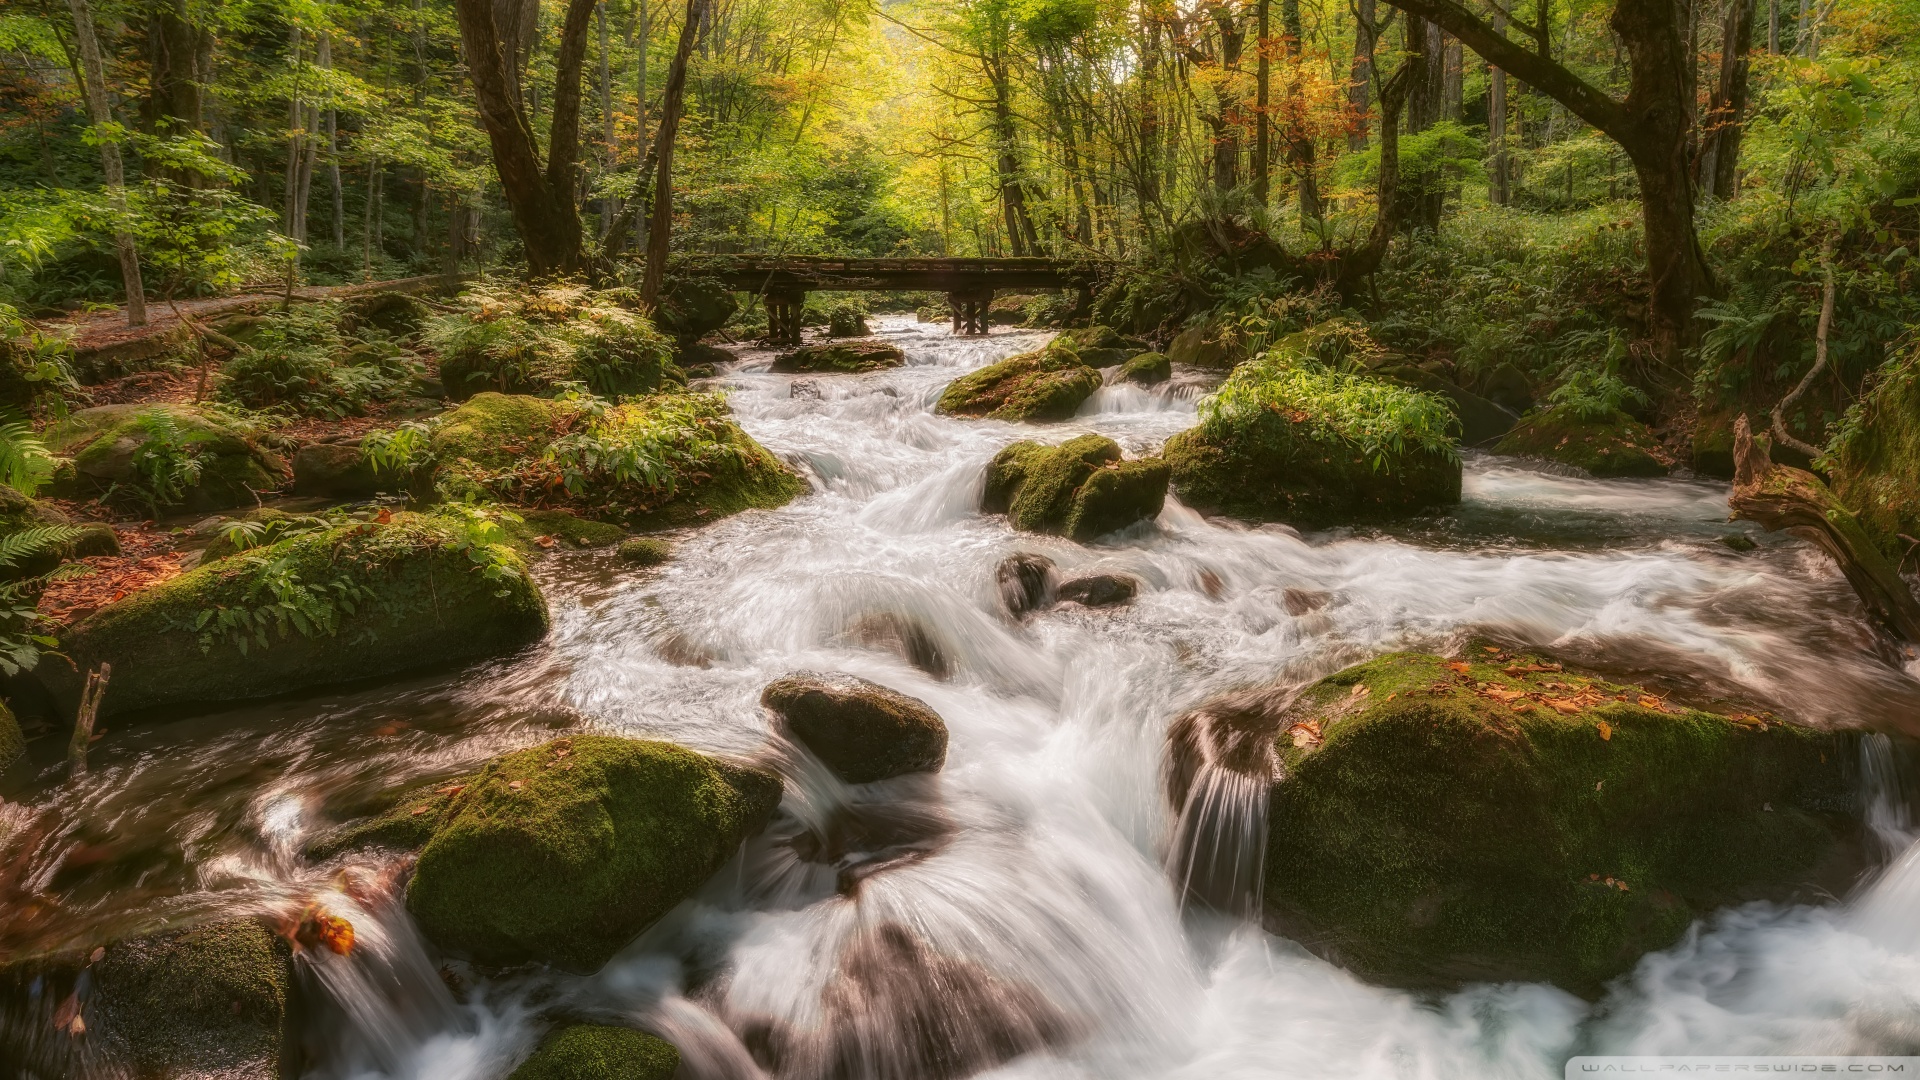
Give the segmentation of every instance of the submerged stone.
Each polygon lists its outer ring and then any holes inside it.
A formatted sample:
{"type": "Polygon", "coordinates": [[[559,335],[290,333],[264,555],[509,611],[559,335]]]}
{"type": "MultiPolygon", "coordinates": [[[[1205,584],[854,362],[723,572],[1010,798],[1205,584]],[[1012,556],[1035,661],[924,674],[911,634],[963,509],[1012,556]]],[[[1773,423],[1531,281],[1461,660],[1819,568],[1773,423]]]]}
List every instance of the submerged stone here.
{"type": "Polygon", "coordinates": [[[172,705],[207,706],[499,655],[538,641],[548,628],[545,603],[518,553],[506,546],[472,548],[465,523],[435,515],[402,513],[386,524],[355,522],[298,536],[203,565],[100,609],[62,635],[62,649],[75,663],[41,664],[33,673],[66,710],[76,706],[86,673],[104,662],[112,663],[111,691],[103,697],[102,716],[172,705]],[[486,565],[502,571],[489,577],[486,565]]]}
{"type": "Polygon", "coordinates": [[[1057,340],[1039,351],[1021,354],[962,376],[949,385],[938,402],[939,413],[1013,421],[1069,419],[1102,382],[1099,373],[1080,359],[1071,346],[1057,340]]]}
{"type": "Polygon", "coordinates": [[[945,762],[948,734],[944,721],[925,703],[877,684],[846,674],[797,673],[768,684],[761,696],[761,704],[779,716],[789,731],[848,784],[869,783],[909,773],[939,771],[945,762]]]}
{"type": "Polygon", "coordinates": [[[1054,595],[1059,601],[1076,603],[1088,607],[1104,607],[1122,605],[1134,600],[1140,585],[1139,579],[1127,574],[1093,574],[1068,579],[1058,585],[1054,595]]]}
{"type": "Polygon", "coordinates": [[[898,366],[904,362],[905,354],[898,346],[882,341],[850,341],[808,346],[782,354],[775,359],[769,370],[775,373],[866,373],[898,366]]]}
{"type": "Polygon", "coordinates": [[[507,1080],[671,1080],[680,1064],[680,1053],[671,1043],[652,1035],[627,1028],[600,1025],[578,1024],[563,1028],[547,1036],[533,1054],[510,1074],[507,1080]]]}
{"type": "Polygon", "coordinates": [[[1052,602],[1056,574],[1054,562],[1045,556],[1032,553],[1018,553],[1005,558],[996,569],[996,590],[1009,613],[1018,617],[1046,606],[1052,602]]]}
{"type": "Polygon", "coordinates": [[[1284,691],[1245,693],[1231,708],[1202,706],[1241,719],[1222,729],[1242,733],[1253,723],[1271,752],[1218,751],[1223,764],[1271,780],[1264,876],[1267,925],[1371,979],[1410,986],[1450,986],[1469,981],[1546,980],[1586,995],[1633,966],[1642,954],[1675,943],[1694,919],[1722,906],[1755,899],[1810,899],[1844,893],[1856,868],[1856,796],[1847,775],[1854,738],[1742,714],[1719,714],[1673,705],[1644,689],[1571,673],[1544,657],[1475,643],[1462,660],[1412,653],[1387,655],[1320,680],[1288,705],[1284,691]]]}
{"type": "Polygon", "coordinates": [[[1493,448],[1495,453],[1543,459],[1581,468],[1597,477],[1650,477],[1667,475],[1672,460],[1648,426],[1617,409],[1610,417],[1598,420],[1585,418],[1563,405],[1529,415],[1493,448]]]}
{"type": "Polygon", "coordinates": [[[1024,440],[1000,451],[989,465],[983,491],[982,511],[1007,514],[1013,527],[1022,531],[1060,535],[1083,542],[1158,516],[1163,508],[1170,471],[1159,458],[1122,461],[1119,445],[1103,436],[1088,434],[1054,447],[1024,440]]]}
{"type": "Polygon", "coordinates": [[[256,503],[260,494],[279,489],[288,471],[285,461],[254,443],[252,438],[193,406],[182,404],[115,404],[77,411],[47,432],[46,443],[55,454],[72,458],[71,471],[56,474],[52,490],[57,495],[82,498],[113,492],[115,496],[152,509],[206,512],[256,503]]]}
{"type": "Polygon", "coordinates": [[[621,948],[698,888],[770,819],[781,798],[781,782],[773,773],[720,761],[668,743],[576,734],[493,759],[451,796],[421,853],[406,894],[408,908],[429,938],[444,950],[493,966],[537,961],[580,974],[597,970],[621,948]]]}

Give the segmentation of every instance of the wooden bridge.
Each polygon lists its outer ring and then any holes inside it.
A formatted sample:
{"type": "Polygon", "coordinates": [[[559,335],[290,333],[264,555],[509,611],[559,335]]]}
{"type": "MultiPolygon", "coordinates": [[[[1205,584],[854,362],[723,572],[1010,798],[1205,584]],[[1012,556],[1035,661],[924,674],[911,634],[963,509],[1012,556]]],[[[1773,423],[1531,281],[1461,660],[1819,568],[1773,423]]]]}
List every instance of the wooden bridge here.
{"type": "Polygon", "coordinates": [[[735,289],[760,294],[768,306],[769,339],[777,343],[799,344],[801,309],[809,291],[932,291],[948,293],[955,334],[985,334],[988,310],[996,290],[1077,289],[1086,301],[1105,268],[1103,262],[1029,258],[846,258],[807,256],[703,256],[691,261],[691,269],[735,289]]]}

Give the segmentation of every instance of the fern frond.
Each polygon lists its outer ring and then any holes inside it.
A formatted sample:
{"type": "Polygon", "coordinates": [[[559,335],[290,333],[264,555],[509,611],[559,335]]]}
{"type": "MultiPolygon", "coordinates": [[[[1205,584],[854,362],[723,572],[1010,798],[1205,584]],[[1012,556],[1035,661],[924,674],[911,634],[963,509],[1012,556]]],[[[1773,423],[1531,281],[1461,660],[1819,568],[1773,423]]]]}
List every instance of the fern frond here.
{"type": "Polygon", "coordinates": [[[0,537],[0,568],[12,569],[22,561],[72,543],[85,535],[85,529],[65,524],[47,524],[23,529],[0,537]]]}

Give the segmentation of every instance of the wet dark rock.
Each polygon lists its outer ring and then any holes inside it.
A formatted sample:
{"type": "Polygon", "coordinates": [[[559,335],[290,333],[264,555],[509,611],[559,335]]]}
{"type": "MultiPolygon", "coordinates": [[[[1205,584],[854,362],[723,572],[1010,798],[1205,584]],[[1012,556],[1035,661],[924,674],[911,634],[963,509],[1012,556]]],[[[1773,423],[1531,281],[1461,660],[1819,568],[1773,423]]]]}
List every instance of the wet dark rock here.
{"type": "Polygon", "coordinates": [[[616,553],[620,560],[631,565],[647,567],[663,564],[671,558],[673,549],[669,542],[653,538],[633,538],[620,543],[616,553]]]}
{"type": "Polygon", "coordinates": [[[731,291],[718,281],[710,278],[682,277],[669,282],[654,318],[660,329],[683,341],[694,341],[726,325],[738,310],[738,303],[731,291]]]}
{"type": "Polygon", "coordinates": [[[848,637],[859,645],[893,653],[924,673],[942,681],[952,674],[952,662],[935,634],[915,619],[893,612],[879,612],[862,615],[848,628],[848,637]]]}
{"type": "Polygon", "coordinates": [[[770,683],[763,691],[760,703],[778,716],[797,741],[806,746],[848,784],[864,784],[910,773],[939,771],[945,760],[948,736],[945,722],[925,703],[869,681],[845,674],[798,673],[770,683]]]}
{"type": "Polygon", "coordinates": [[[293,976],[290,944],[256,921],[237,918],[112,942],[99,949],[18,961],[0,969],[0,1058],[25,1069],[25,1075],[127,1075],[162,1078],[217,1077],[241,1080],[272,1080],[299,1075],[298,1047],[288,1010],[293,976]]]}
{"type": "Polygon", "coordinates": [[[402,293],[387,292],[356,299],[348,302],[349,317],[344,328],[350,331],[363,327],[371,327],[398,339],[415,335],[432,310],[425,303],[416,297],[402,293]]]}
{"type": "Polygon", "coordinates": [[[775,373],[839,373],[860,374],[899,366],[905,359],[903,350],[889,342],[873,340],[842,341],[804,347],[782,354],[775,359],[769,370],[775,373]]]}
{"type": "Polygon", "coordinates": [[[737,357],[725,348],[696,341],[677,344],[675,355],[675,364],[691,378],[707,378],[713,376],[718,365],[734,362],[737,357]]]}
{"type": "Polygon", "coordinates": [[[1157,385],[1171,379],[1171,359],[1164,354],[1156,352],[1144,352],[1136,355],[1124,362],[1115,380],[1145,386],[1157,385]]]}
{"type": "Polygon", "coordinates": [[[1069,579],[1062,582],[1056,588],[1055,594],[1057,601],[1078,603],[1088,607],[1102,607],[1122,605],[1131,602],[1137,594],[1140,584],[1139,579],[1127,574],[1094,574],[1069,579]]]}
{"type": "Polygon", "coordinates": [[[664,1039],[628,1028],[576,1023],[549,1034],[531,1056],[511,1073],[507,1080],[672,1080],[680,1065],[679,1051],[664,1039]]]}
{"type": "Polygon", "coordinates": [[[1481,386],[1483,396],[1495,404],[1517,415],[1522,415],[1534,405],[1534,394],[1531,380],[1512,362],[1503,362],[1487,375],[1481,386]]]}
{"type": "Polygon", "coordinates": [[[420,855],[407,891],[407,906],[428,938],[445,951],[493,966],[537,961],[580,974],[596,970],[636,936],[693,892],[769,821],[781,798],[782,782],[771,772],[723,762],[665,742],[576,734],[490,760],[450,801],[420,855]]]}
{"type": "Polygon", "coordinates": [[[1493,444],[1511,431],[1518,422],[1518,415],[1487,399],[1471,392],[1446,378],[1411,365],[1398,365],[1379,369],[1378,374],[1399,383],[1442,396],[1451,402],[1460,424],[1462,444],[1468,446],[1484,446],[1493,444]]]}
{"type": "Polygon", "coordinates": [[[996,569],[996,586],[1002,602],[1010,613],[1017,617],[1042,608],[1053,602],[1053,589],[1056,573],[1054,562],[1045,556],[1031,553],[1018,553],[1005,558],[996,569]]]}
{"type": "Polygon", "coordinates": [[[0,771],[4,771],[26,751],[25,737],[18,721],[12,710],[4,701],[0,701],[0,771]]]}
{"type": "Polygon", "coordinates": [[[847,306],[835,307],[828,315],[828,336],[842,338],[867,336],[871,331],[864,314],[858,310],[847,306]]]}
{"type": "Polygon", "coordinates": [[[1742,534],[1730,534],[1718,538],[1718,543],[1733,551],[1741,553],[1751,552],[1758,547],[1757,543],[1749,537],[1742,534]]]}
{"type": "Polygon", "coordinates": [[[582,517],[570,511],[561,509],[517,511],[521,521],[507,524],[508,535],[523,550],[536,553],[561,547],[587,549],[603,548],[621,543],[627,536],[627,531],[619,526],[582,517]]]}
{"type": "Polygon", "coordinates": [[[1218,370],[1231,368],[1241,357],[1220,328],[1209,324],[1188,329],[1175,336],[1166,350],[1171,362],[1185,366],[1218,370]]]}
{"type": "Polygon", "coordinates": [[[1120,447],[1110,439],[1090,433],[1054,447],[1023,440],[1004,449],[990,462],[981,499],[984,513],[1006,513],[1013,527],[1023,531],[1061,535],[1083,542],[1158,516],[1163,507],[1169,478],[1168,466],[1157,458],[1122,461],[1120,447]]]}
{"type": "Polygon", "coordinates": [[[888,922],[857,932],[837,957],[837,978],[821,994],[820,1035],[773,1021],[749,1019],[740,1024],[743,1041],[761,1066],[781,1077],[827,1080],[863,1080],[907,1076],[938,1080],[957,1080],[995,1067],[1028,1053],[1067,1044],[1075,1035],[1074,1023],[1036,989],[997,976],[967,961],[946,957],[898,923],[888,922]]]}
{"type": "Polygon", "coordinates": [[[786,840],[786,845],[800,861],[832,867],[835,872],[835,891],[841,896],[857,896],[863,883],[879,874],[920,861],[944,849],[957,826],[935,801],[922,797],[899,797],[897,792],[886,803],[850,803],[836,807],[820,830],[804,829],[786,840]]]}
{"type": "Polygon", "coordinates": [[[1069,344],[1057,341],[1038,351],[1021,354],[962,376],[949,385],[939,400],[938,411],[943,414],[1015,421],[1065,420],[1072,417],[1082,403],[1103,384],[1099,372],[1082,361],[1069,344]]]}
{"type": "Polygon", "coordinates": [[[1300,589],[1290,587],[1283,590],[1283,603],[1289,615],[1297,617],[1317,611],[1326,606],[1331,601],[1331,594],[1325,591],[1300,589]]]}
{"type": "Polygon", "coordinates": [[[1281,778],[1270,789],[1264,881],[1267,926],[1374,981],[1435,989],[1478,981],[1549,981],[1592,996],[1647,952],[1674,944],[1696,919],[1722,907],[1753,900],[1815,901],[1848,892],[1863,865],[1858,800],[1847,772],[1858,753],[1855,734],[1815,731],[1771,719],[1675,706],[1643,688],[1571,672],[1545,657],[1476,641],[1459,660],[1409,653],[1387,655],[1329,676],[1297,694],[1280,687],[1205,705],[1216,758],[1238,759],[1254,749],[1217,738],[1220,731],[1273,731],[1281,778]]]}

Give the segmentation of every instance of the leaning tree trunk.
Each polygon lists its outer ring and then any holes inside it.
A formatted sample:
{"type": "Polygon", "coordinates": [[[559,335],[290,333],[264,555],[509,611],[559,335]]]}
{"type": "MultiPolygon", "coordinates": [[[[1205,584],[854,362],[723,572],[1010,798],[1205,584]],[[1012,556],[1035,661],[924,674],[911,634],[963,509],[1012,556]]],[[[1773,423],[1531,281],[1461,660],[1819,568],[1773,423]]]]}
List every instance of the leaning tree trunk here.
{"type": "MultiPolygon", "coordinates": [[[[109,198],[120,221],[116,223],[115,242],[121,268],[126,299],[128,325],[141,326],[147,322],[142,278],[134,239],[127,227],[124,169],[118,142],[102,139],[100,149],[109,198]]],[[[85,93],[90,119],[96,126],[111,124],[112,118],[107,93],[102,56],[88,0],[69,0],[85,77],[85,93]]]]}
{"type": "Polygon", "coordinates": [[[686,71],[693,45],[704,19],[705,0],[688,0],[684,22],[664,92],[660,127],[656,139],[657,165],[641,295],[641,304],[650,310],[657,305],[662,289],[669,246],[672,214],[671,174],[674,143],[683,112],[686,71]]]}
{"type": "Polygon", "coordinates": [[[1736,421],[1734,437],[1735,479],[1730,504],[1734,517],[1757,522],[1769,531],[1790,530],[1815,541],[1831,556],[1872,617],[1905,641],[1920,643],[1920,608],[1907,584],[1840,500],[1813,473],[1772,463],[1768,451],[1753,438],[1747,418],[1743,415],[1736,421]]]}
{"type": "Polygon", "coordinates": [[[1718,81],[1702,124],[1705,134],[1698,173],[1698,184],[1720,200],[1732,199],[1736,193],[1738,163],[1748,96],[1749,54],[1757,7],[1757,0],[1732,0],[1723,33],[1721,63],[1718,81]]]}
{"type": "Polygon", "coordinates": [[[1358,0],[1356,7],[1356,26],[1354,48],[1348,83],[1348,103],[1352,120],[1348,136],[1348,149],[1355,152],[1365,150],[1369,143],[1368,113],[1370,108],[1370,93],[1373,70],[1374,38],[1378,31],[1375,21],[1375,0],[1358,0]]]}

